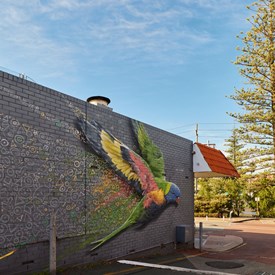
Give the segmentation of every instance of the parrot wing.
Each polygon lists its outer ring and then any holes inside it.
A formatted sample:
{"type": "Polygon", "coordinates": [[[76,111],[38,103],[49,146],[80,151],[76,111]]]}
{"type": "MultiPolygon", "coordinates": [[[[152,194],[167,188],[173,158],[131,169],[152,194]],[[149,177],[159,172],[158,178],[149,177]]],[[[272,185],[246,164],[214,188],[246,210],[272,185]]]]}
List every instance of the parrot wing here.
{"type": "Polygon", "coordinates": [[[160,149],[153,142],[146,131],[143,124],[135,120],[132,120],[132,125],[136,140],[138,144],[140,154],[145,161],[146,161],[150,168],[155,178],[159,178],[164,179],[165,172],[164,169],[164,160],[163,155],[160,149]]]}
{"type": "MultiPolygon", "coordinates": [[[[105,186],[93,189],[93,194],[98,196],[103,203],[97,205],[91,205],[90,218],[92,224],[91,229],[94,228],[94,224],[101,224],[103,216],[106,223],[113,221],[107,228],[112,232],[105,235],[100,227],[94,230],[100,232],[97,236],[91,240],[93,246],[92,250],[94,250],[130,226],[135,224],[140,226],[145,224],[150,220],[158,215],[164,207],[166,203],[163,189],[159,188],[150,169],[145,161],[136,153],[103,128],[100,124],[95,121],[88,122],[84,117],[78,117],[78,129],[80,130],[83,140],[97,155],[103,159],[110,169],[108,170],[115,172],[118,177],[115,184],[113,175],[112,182],[107,180],[105,185],[103,178],[99,181],[105,186]],[[130,192],[133,188],[136,192],[130,192]],[[111,215],[105,215],[108,213],[114,213],[111,215]],[[100,237],[101,233],[106,237],[100,237]],[[97,217],[100,222],[96,223],[97,217]],[[116,187],[120,191],[115,191],[116,187]],[[124,211],[125,216],[121,216],[124,211]],[[122,192],[125,195],[121,196],[122,192]],[[128,208],[127,203],[130,203],[128,208]],[[123,210],[126,206],[127,209],[123,210]]],[[[97,203],[95,199],[93,202],[97,203]]]]}
{"type": "Polygon", "coordinates": [[[89,122],[84,118],[79,118],[78,125],[86,143],[94,152],[105,160],[116,172],[120,177],[126,180],[129,185],[133,187],[138,194],[145,197],[144,203],[144,207],[149,207],[152,202],[156,203],[158,206],[165,202],[163,190],[159,188],[150,169],[144,160],[137,154],[103,128],[100,124],[93,120],[89,122]]]}
{"type": "Polygon", "coordinates": [[[143,201],[137,193],[133,191],[130,185],[125,180],[118,176],[112,168],[101,158],[93,154],[88,154],[87,160],[88,174],[87,182],[88,180],[90,188],[87,191],[87,213],[86,226],[88,235],[85,241],[86,244],[89,243],[93,245],[92,251],[112,238],[120,232],[135,223],[138,219],[138,215],[141,215],[144,210],[143,201]]]}

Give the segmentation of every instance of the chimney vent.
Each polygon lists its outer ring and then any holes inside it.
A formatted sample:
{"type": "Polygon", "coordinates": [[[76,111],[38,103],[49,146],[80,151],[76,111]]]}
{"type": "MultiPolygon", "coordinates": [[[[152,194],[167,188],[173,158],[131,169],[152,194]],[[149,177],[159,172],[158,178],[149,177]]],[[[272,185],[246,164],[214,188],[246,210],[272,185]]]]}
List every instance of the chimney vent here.
{"type": "Polygon", "coordinates": [[[93,97],[89,97],[87,100],[87,102],[89,102],[91,104],[95,105],[99,105],[103,106],[102,105],[107,107],[108,105],[111,101],[109,98],[102,96],[91,96],[93,97]]]}

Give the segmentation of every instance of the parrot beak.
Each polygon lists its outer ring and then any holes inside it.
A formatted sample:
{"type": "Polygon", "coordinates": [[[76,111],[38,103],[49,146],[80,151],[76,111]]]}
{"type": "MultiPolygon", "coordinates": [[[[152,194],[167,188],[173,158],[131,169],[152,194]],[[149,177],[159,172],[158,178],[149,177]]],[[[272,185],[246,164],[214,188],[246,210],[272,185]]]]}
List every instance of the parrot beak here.
{"type": "Polygon", "coordinates": [[[180,201],[180,197],[177,197],[176,200],[176,204],[178,205],[180,201]]]}

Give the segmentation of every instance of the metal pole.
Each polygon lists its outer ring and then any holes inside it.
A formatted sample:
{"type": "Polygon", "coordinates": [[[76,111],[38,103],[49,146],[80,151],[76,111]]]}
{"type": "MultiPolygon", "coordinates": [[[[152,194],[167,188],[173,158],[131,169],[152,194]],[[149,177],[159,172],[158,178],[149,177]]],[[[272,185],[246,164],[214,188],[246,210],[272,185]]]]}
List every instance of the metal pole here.
{"type": "Polygon", "coordinates": [[[51,214],[50,221],[50,260],[49,258],[50,264],[50,275],[56,275],[56,214],[54,210],[53,210],[51,214]]]}
{"type": "Polygon", "coordinates": [[[198,124],[196,124],[196,131],[195,129],[196,137],[196,141],[198,144],[199,139],[198,130],[198,124]]]}
{"type": "Polygon", "coordinates": [[[202,247],[203,233],[203,223],[201,222],[199,222],[199,247],[200,251],[202,251],[202,247]]]}

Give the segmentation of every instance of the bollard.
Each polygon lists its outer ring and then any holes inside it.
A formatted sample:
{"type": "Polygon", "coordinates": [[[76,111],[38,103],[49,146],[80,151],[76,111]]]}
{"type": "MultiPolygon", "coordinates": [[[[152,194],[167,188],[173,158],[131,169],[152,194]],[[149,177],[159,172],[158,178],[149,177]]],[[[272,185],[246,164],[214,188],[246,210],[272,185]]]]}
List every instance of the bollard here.
{"type": "Polygon", "coordinates": [[[202,247],[203,233],[203,224],[201,221],[199,224],[199,247],[200,251],[202,251],[202,247]]]}
{"type": "Polygon", "coordinates": [[[231,221],[232,217],[233,211],[230,211],[230,218],[229,218],[231,221]]]}

